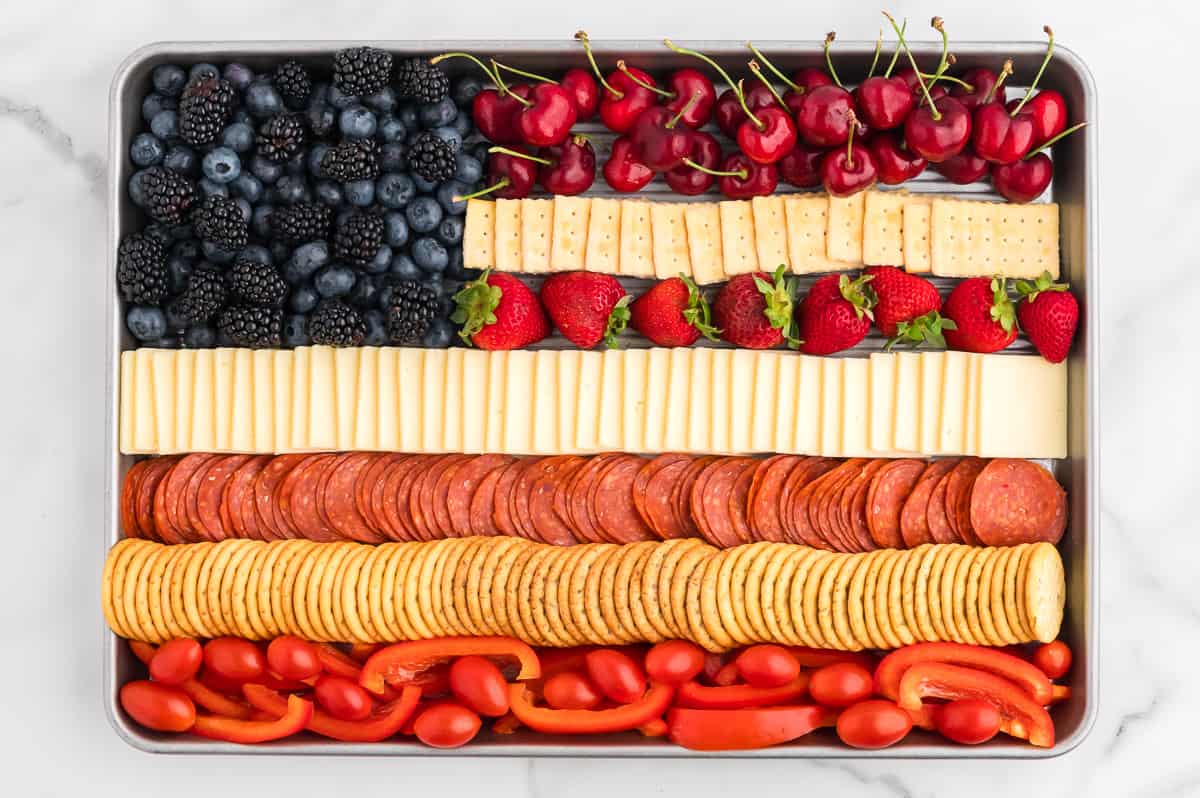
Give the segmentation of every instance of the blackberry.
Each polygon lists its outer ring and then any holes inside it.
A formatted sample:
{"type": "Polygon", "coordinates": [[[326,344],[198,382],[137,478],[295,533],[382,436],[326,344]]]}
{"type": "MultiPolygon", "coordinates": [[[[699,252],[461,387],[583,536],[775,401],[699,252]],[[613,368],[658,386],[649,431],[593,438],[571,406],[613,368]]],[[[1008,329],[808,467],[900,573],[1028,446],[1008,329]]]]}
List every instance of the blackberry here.
{"type": "Polygon", "coordinates": [[[205,322],[219,311],[226,303],[227,293],[225,282],[221,274],[213,269],[195,269],[189,277],[185,291],[173,302],[168,310],[169,314],[189,324],[199,324],[205,322]]]}
{"type": "Polygon", "coordinates": [[[401,97],[416,99],[422,102],[430,103],[437,102],[448,95],[450,87],[449,78],[441,69],[430,63],[428,59],[418,57],[404,60],[397,66],[396,83],[397,92],[401,97]]]}
{"type": "Polygon", "coordinates": [[[387,309],[386,321],[388,338],[393,342],[401,344],[417,344],[428,330],[440,307],[440,301],[437,293],[415,281],[403,280],[394,283],[387,309]]]}
{"type": "Polygon", "coordinates": [[[256,141],[258,154],[276,163],[286,162],[302,150],[305,139],[305,126],[298,115],[282,114],[273,117],[263,124],[258,133],[256,141]]]}
{"type": "Polygon", "coordinates": [[[309,334],[314,344],[343,347],[360,345],[366,334],[366,324],[361,314],[340,300],[326,300],[320,304],[310,317],[309,326],[309,334]]]}
{"type": "Polygon", "coordinates": [[[184,89],[178,108],[180,136],[190,145],[204,145],[214,142],[232,114],[237,97],[235,89],[229,82],[211,74],[201,74],[190,81],[184,89]]]}
{"type": "Polygon", "coordinates": [[[274,266],[245,258],[239,258],[234,264],[229,273],[229,288],[235,299],[251,305],[273,307],[280,307],[288,292],[288,284],[274,266]]]}
{"type": "Polygon", "coordinates": [[[281,309],[244,306],[235,306],[226,309],[218,318],[218,329],[222,336],[226,337],[236,346],[256,348],[280,347],[283,314],[281,309]]]}
{"type": "Polygon", "coordinates": [[[291,106],[299,108],[305,104],[312,92],[312,83],[309,75],[305,67],[297,61],[289,60],[280,64],[276,69],[273,75],[273,82],[285,101],[291,106]]]}
{"type": "Polygon", "coordinates": [[[145,170],[141,174],[140,184],[146,211],[154,220],[170,224],[177,224],[182,221],[183,215],[196,200],[196,188],[188,179],[166,168],[156,166],[145,170]]]}
{"type": "Polygon", "coordinates": [[[385,223],[379,215],[364,212],[350,214],[338,225],[335,235],[335,253],[338,257],[359,265],[364,265],[372,261],[383,243],[385,223]]]}
{"type": "Polygon", "coordinates": [[[413,142],[408,151],[408,162],[411,170],[430,183],[439,183],[452,177],[457,169],[454,148],[435,134],[427,131],[419,135],[413,142]]]}
{"type": "Polygon", "coordinates": [[[237,200],[218,196],[210,196],[205,199],[192,215],[192,220],[196,234],[202,241],[215,244],[226,250],[239,250],[247,244],[248,236],[248,223],[237,200]]]}
{"type": "Polygon", "coordinates": [[[159,239],[136,232],[126,237],[120,244],[117,262],[117,281],[121,294],[127,302],[142,304],[158,304],[167,292],[167,271],[165,250],[159,239]]]}
{"type": "Polygon", "coordinates": [[[322,175],[341,182],[376,178],[379,173],[379,163],[375,142],[369,139],[346,140],[328,150],[320,161],[322,175]]]}
{"type": "Polygon", "coordinates": [[[333,62],[333,85],[346,95],[359,96],[371,95],[383,89],[390,78],[392,63],[391,53],[375,48],[362,46],[346,49],[336,52],[333,62]]]}
{"type": "Polygon", "coordinates": [[[325,238],[329,229],[331,220],[331,210],[327,205],[311,202],[300,202],[293,205],[279,208],[273,211],[268,218],[271,233],[276,239],[289,243],[299,244],[325,238]]]}

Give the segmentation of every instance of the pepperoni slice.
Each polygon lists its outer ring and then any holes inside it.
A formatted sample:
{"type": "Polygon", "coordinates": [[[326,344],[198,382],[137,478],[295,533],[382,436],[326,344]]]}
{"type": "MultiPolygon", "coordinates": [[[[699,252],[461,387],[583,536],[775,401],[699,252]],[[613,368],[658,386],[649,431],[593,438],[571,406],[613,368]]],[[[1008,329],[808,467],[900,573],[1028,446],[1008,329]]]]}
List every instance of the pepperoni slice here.
{"type": "Polygon", "coordinates": [[[930,531],[927,515],[927,510],[932,492],[938,481],[956,464],[956,460],[934,460],[927,465],[901,510],[900,522],[901,534],[906,546],[912,548],[927,543],[935,542],[930,531]]]}
{"type": "Polygon", "coordinates": [[[222,540],[233,535],[232,525],[229,521],[227,510],[223,519],[221,509],[230,479],[240,466],[250,459],[250,455],[239,454],[217,458],[205,471],[197,495],[197,516],[207,538],[216,541],[222,540]]]}
{"type": "Polygon", "coordinates": [[[821,493],[817,516],[817,531],[831,546],[836,551],[847,553],[853,550],[841,526],[840,509],[840,498],[845,488],[853,479],[863,461],[859,459],[851,459],[843,462],[836,470],[837,477],[831,477],[826,487],[821,493]]]}
{"type": "Polygon", "coordinates": [[[633,503],[632,484],[643,463],[643,459],[635,455],[621,455],[614,458],[601,472],[594,486],[592,507],[599,528],[605,536],[618,543],[628,543],[655,539],[653,532],[646,526],[633,503]]]}
{"type": "Polygon", "coordinates": [[[302,537],[315,542],[331,542],[343,540],[336,530],[330,527],[320,512],[319,485],[324,475],[337,461],[341,455],[335,454],[317,454],[298,466],[289,474],[281,488],[281,499],[288,504],[287,512],[291,517],[302,537]]]}
{"type": "Polygon", "coordinates": [[[571,521],[571,526],[577,536],[588,542],[596,543],[609,542],[598,527],[591,504],[591,493],[593,485],[601,470],[617,455],[607,453],[594,456],[573,475],[567,489],[567,506],[571,521]]]}
{"type": "Polygon", "coordinates": [[[233,473],[221,504],[227,509],[233,536],[244,539],[273,540],[275,536],[265,537],[254,506],[253,485],[258,475],[273,459],[271,455],[260,455],[247,460],[233,473]]]}
{"type": "Polygon", "coordinates": [[[824,493],[843,475],[836,462],[834,466],[816,475],[805,483],[796,496],[796,502],[793,514],[794,531],[798,542],[816,548],[828,550],[836,550],[833,544],[825,535],[825,527],[828,522],[822,515],[824,493]]]}
{"type": "Polygon", "coordinates": [[[900,549],[905,547],[905,541],[901,534],[901,523],[900,518],[905,502],[925,470],[925,462],[913,459],[898,459],[885,464],[876,474],[869,487],[866,502],[866,521],[869,533],[876,545],[882,548],[900,549]]]}
{"type": "Polygon", "coordinates": [[[1047,469],[1026,460],[1002,458],[989,462],[975,480],[970,501],[970,524],[981,542],[989,546],[1009,546],[1026,542],[1046,542],[1057,545],[1065,531],[1068,513],[1066,493],[1047,469]]]}
{"type": "Polygon", "coordinates": [[[646,506],[648,485],[653,476],[664,467],[681,459],[690,460],[686,455],[675,453],[664,453],[650,460],[646,461],[637,474],[632,487],[632,496],[636,508],[646,525],[652,528],[654,526],[649,517],[646,506]]]}
{"type": "Polygon", "coordinates": [[[692,458],[685,456],[659,469],[651,478],[647,486],[645,503],[649,526],[662,540],[687,537],[687,529],[679,514],[679,509],[674,497],[674,491],[684,473],[692,463],[692,458]]]}
{"type": "Polygon", "coordinates": [[[511,505],[509,501],[519,472],[526,462],[524,458],[517,458],[512,462],[504,467],[497,480],[494,492],[493,507],[493,524],[500,534],[515,537],[520,535],[511,514],[511,505]]]}
{"type": "Polygon", "coordinates": [[[745,544],[756,540],[753,534],[753,530],[749,522],[749,496],[755,475],[764,461],[752,458],[738,474],[732,486],[729,501],[729,512],[734,531],[739,540],[745,544]]]}
{"type": "Polygon", "coordinates": [[[571,530],[559,516],[553,505],[559,481],[565,474],[569,476],[573,469],[580,467],[585,461],[582,457],[566,455],[546,458],[537,462],[526,469],[526,474],[532,474],[532,483],[528,495],[529,521],[536,539],[554,545],[571,545],[579,542],[571,530]]]}
{"type": "Polygon", "coordinates": [[[959,461],[954,459],[943,475],[938,479],[932,490],[926,510],[926,517],[930,535],[935,543],[963,543],[962,539],[957,536],[950,524],[946,511],[945,499],[949,476],[953,469],[959,461]]]}
{"type": "Polygon", "coordinates": [[[158,518],[155,511],[155,496],[165,477],[178,461],[178,457],[168,456],[147,460],[149,464],[139,480],[134,505],[134,514],[137,524],[148,539],[164,542],[169,542],[160,536],[158,518]]]}
{"type": "Polygon", "coordinates": [[[385,532],[389,538],[398,541],[415,541],[419,540],[412,522],[408,499],[413,475],[422,468],[427,459],[422,456],[404,456],[393,462],[384,473],[383,480],[384,484],[379,496],[378,506],[373,490],[371,502],[377,516],[384,520],[385,532]]]}
{"type": "Polygon", "coordinates": [[[273,537],[278,539],[299,537],[290,520],[284,517],[277,500],[278,488],[290,471],[306,459],[309,455],[297,453],[275,456],[258,475],[254,482],[254,503],[258,520],[265,533],[263,537],[273,537]]]}
{"type": "Polygon", "coordinates": [[[159,533],[165,542],[175,543],[196,542],[192,537],[186,516],[180,513],[183,509],[182,502],[189,482],[195,471],[210,461],[213,455],[205,453],[194,453],[185,456],[177,462],[162,482],[155,496],[154,514],[162,523],[159,527],[159,533]]]}
{"type": "Polygon", "coordinates": [[[372,503],[375,492],[378,489],[381,502],[383,476],[388,465],[400,459],[403,455],[392,453],[372,453],[372,459],[360,473],[355,485],[355,504],[366,525],[380,535],[388,539],[392,539],[386,527],[383,519],[376,514],[376,506],[372,503]]]}
{"type": "Polygon", "coordinates": [[[529,500],[538,464],[546,458],[540,457],[530,457],[525,462],[522,468],[518,470],[512,491],[509,497],[510,512],[513,521],[520,535],[534,541],[539,541],[537,530],[532,524],[529,500]]]}
{"type": "Polygon", "coordinates": [[[454,475],[454,479],[449,483],[446,498],[446,507],[451,531],[455,536],[464,537],[479,533],[473,532],[471,521],[471,510],[474,494],[484,478],[493,471],[511,461],[511,456],[497,454],[484,454],[470,458],[459,466],[454,475]]]}
{"type": "Polygon", "coordinates": [[[698,478],[711,463],[719,458],[715,455],[706,455],[693,460],[683,472],[672,493],[672,501],[675,506],[675,514],[683,525],[684,537],[702,537],[702,532],[693,514],[691,501],[698,478]]]}
{"type": "Polygon", "coordinates": [[[198,542],[210,539],[199,517],[198,500],[199,489],[208,468],[221,459],[223,455],[207,454],[203,462],[191,472],[179,500],[176,517],[182,523],[180,530],[186,542],[198,542]]]}
{"type": "Polygon", "coordinates": [[[786,538],[780,512],[783,487],[792,470],[802,464],[807,458],[795,455],[775,455],[763,461],[755,471],[748,498],[748,520],[752,538],[763,541],[784,542],[786,538]]]}
{"type": "Polygon", "coordinates": [[[472,535],[481,535],[492,536],[500,534],[494,520],[496,485],[501,475],[512,463],[512,458],[488,472],[480,481],[471,498],[470,505],[470,531],[472,535]]]}
{"type": "Polygon", "coordinates": [[[125,537],[131,538],[148,537],[147,533],[141,529],[135,516],[134,508],[138,485],[143,474],[151,461],[147,459],[138,461],[130,466],[122,482],[119,506],[121,527],[125,537]]]}
{"type": "Polygon", "coordinates": [[[382,543],[385,538],[372,528],[358,508],[357,501],[357,485],[361,475],[376,458],[370,451],[344,454],[327,473],[318,488],[320,504],[331,527],[344,538],[365,543],[382,543]]]}
{"type": "Polygon", "coordinates": [[[570,504],[571,488],[578,473],[589,464],[591,458],[579,458],[578,461],[561,469],[555,480],[555,485],[552,498],[552,506],[560,521],[571,533],[577,542],[585,542],[575,526],[570,504]]]}
{"type": "Polygon", "coordinates": [[[813,457],[798,465],[790,472],[784,484],[780,499],[780,517],[787,540],[793,543],[802,544],[822,548],[826,547],[812,529],[808,516],[810,499],[816,487],[814,483],[838,465],[838,461],[830,458],[813,457]]]}
{"type": "Polygon", "coordinates": [[[867,497],[874,477],[888,461],[881,459],[869,460],[843,493],[842,501],[844,513],[848,524],[855,552],[867,552],[875,550],[877,546],[870,534],[866,518],[867,497]]]}
{"type": "Polygon", "coordinates": [[[708,467],[698,480],[693,490],[692,506],[698,522],[702,516],[701,530],[707,532],[707,538],[713,545],[724,548],[735,546],[744,541],[739,538],[730,514],[730,499],[736,479],[753,460],[743,457],[727,457],[715,462],[708,467]]]}
{"type": "Polygon", "coordinates": [[[449,456],[451,457],[437,475],[435,479],[431,473],[432,488],[429,496],[432,524],[433,529],[438,538],[449,538],[457,536],[449,515],[448,496],[451,484],[458,479],[458,473],[463,465],[471,460],[473,456],[462,454],[449,456]]]}
{"type": "Polygon", "coordinates": [[[947,486],[945,500],[945,509],[949,523],[957,537],[969,545],[982,545],[972,530],[969,515],[970,496],[976,478],[987,464],[986,460],[975,457],[966,457],[961,460],[950,473],[947,479],[947,486]]]}

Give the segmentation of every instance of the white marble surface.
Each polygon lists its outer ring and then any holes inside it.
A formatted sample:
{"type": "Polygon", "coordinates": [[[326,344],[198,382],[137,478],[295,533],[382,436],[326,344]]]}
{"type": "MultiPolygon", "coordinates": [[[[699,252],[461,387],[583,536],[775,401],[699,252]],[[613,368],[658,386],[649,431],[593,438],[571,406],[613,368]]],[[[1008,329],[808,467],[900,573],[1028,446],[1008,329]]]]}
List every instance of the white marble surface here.
{"type": "Polygon", "coordinates": [[[1185,795],[1200,792],[1193,726],[1200,704],[1194,669],[1200,650],[1200,602],[1195,585],[1200,550],[1194,509],[1200,429],[1195,416],[1194,333],[1189,318],[1200,295],[1195,278],[1193,181],[1200,173],[1191,126],[1200,121],[1190,87],[1199,10],[1148,2],[1109,17],[1093,3],[980,0],[951,7],[898,2],[892,10],[922,20],[938,12],[961,40],[1037,39],[1045,21],[1091,65],[1101,92],[1102,190],[1102,325],[1104,429],[1101,710],[1091,738],[1066,757],[1038,763],[904,762],[732,762],[525,760],[364,760],[152,757],[129,749],[110,731],[101,706],[99,589],[103,454],[105,208],[104,187],[108,82],[118,62],[141,43],[172,39],[566,37],[582,25],[599,37],[790,37],[815,40],[833,27],[845,38],[873,38],[879,23],[877,4],[750,3],[736,16],[683,2],[532,3],[236,0],[107,2],[40,1],[0,3],[0,352],[6,365],[0,397],[0,471],[6,526],[0,564],[0,756],[8,795],[109,795],[324,794],[563,795],[662,794],[715,795],[775,788],[810,794],[877,795],[1185,795]]]}

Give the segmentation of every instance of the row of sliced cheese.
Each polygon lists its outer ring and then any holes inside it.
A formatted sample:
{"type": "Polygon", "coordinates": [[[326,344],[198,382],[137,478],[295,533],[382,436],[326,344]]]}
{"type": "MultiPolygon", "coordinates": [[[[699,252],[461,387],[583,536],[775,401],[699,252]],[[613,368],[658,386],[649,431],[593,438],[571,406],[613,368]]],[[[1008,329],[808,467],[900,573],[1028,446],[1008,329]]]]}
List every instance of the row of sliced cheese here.
{"type": "Polygon", "coordinates": [[[504,351],[371,347],[336,349],[318,346],[284,350],[133,350],[121,355],[120,449],[124,453],[170,453],[186,451],[283,452],[313,450],[389,450],[415,452],[587,453],[596,451],[775,452],[845,456],[962,454],[1057,458],[1066,454],[1066,369],[1039,357],[938,352],[873,353],[869,358],[824,358],[784,352],[708,348],[504,351]]]}
{"type": "Polygon", "coordinates": [[[1058,205],[1018,205],[909,194],[903,191],[866,191],[844,198],[815,194],[776,195],[743,201],[693,203],[556,196],[552,199],[472,200],[468,203],[464,241],[464,262],[466,267],[524,273],[584,270],[659,280],[683,273],[706,285],[754,271],[772,272],[781,265],[798,274],[849,270],[865,265],[895,265],[940,276],[962,277],[986,275],[1033,278],[1048,270],[1055,279],[1059,274],[1058,205]]]}

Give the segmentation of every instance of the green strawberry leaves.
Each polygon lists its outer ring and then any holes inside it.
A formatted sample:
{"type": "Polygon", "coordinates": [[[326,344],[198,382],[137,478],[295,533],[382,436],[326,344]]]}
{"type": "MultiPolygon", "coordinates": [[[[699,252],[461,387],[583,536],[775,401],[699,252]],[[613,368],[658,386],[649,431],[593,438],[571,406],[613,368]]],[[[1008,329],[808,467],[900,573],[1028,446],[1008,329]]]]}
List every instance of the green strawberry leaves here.
{"type": "Polygon", "coordinates": [[[772,328],[781,330],[790,348],[797,349],[802,342],[798,339],[794,308],[795,301],[798,291],[798,282],[793,278],[785,276],[785,266],[781,264],[774,273],[772,284],[758,276],[754,277],[755,285],[765,298],[766,302],[764,313],[772,328]]]}
{"type": "Polygon", "coordinates": [[[711,324],[711,307],[693,280],[680,272],[679,277],[688,288],[688,302],[682,314],[685,321],[700,332],[704,337],[714,341],[719,340],[720,331],[711,324]]]}
{"type": "Polygon", "coordinates": [[[1011,333],[1016,328],[1016,318],[1015,307],[1008,295],[1007,282],[1003,277],[996,276],[992,279],[990,285],[993,295],[993,303],[990,310],[990,316],[992,320],[1000,324],[1005,333],[1011,333]]]}
{"type": "Polygon", "coordinates": [[[629,306],[633,299],[631,295],[625,294],[615,304],[608,318],[603,340],[607,348],[617,349],[617,336],[625,330],[631,316],[629,306]]]}
{"type": "Polygon", "coordinates": [[[450,317],[452,322],[461,326],[459,337],[469,346],[473,345],[472,337],[485,327],[498,321],[495,313],[504,292],[498,287],[492,286],[487,281],[491,270],[485,270],[477,280],[466,283],[453,297],[456,307],[450,317]]]}
{"type": "Polygon", "coordinates": [[[1027,280],[1019,279],[1014,283],[1019,294],[1028,302],[1032,303],[1042,292],[1064,292],[1068,290],[1068,284],[1054,282],[1052,277],[1046,270],[1031,283],[1027,280]]]}
{"type": "Polygon", "coordinates": [[[874,275],[864,274],[852,281],[848,275],[841,274],[838,282],[840,294],[854,307],[857,318],[861,319],[865,316],[874,322],[874,315],[871,309],[878,304],[878,295],[868,283],[874,279],[874,275]]]}
{"type": "Polygon", "coordinates": [[[890,351],[895,344],[904,343],[916,348],[924,343],[942,349],[947,347],[942,330],[957,330],[957,325],[953,320],[943,317],[938,311],[934,310],[908,321],[902,321],[897,324],[897,334],[886,343],[885,350],[890,351]]]}

